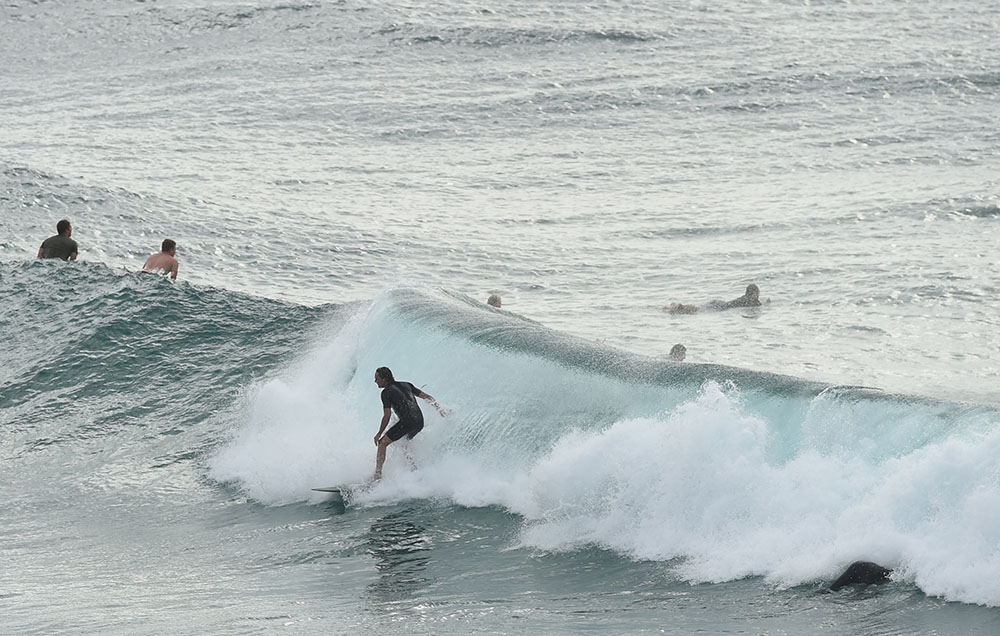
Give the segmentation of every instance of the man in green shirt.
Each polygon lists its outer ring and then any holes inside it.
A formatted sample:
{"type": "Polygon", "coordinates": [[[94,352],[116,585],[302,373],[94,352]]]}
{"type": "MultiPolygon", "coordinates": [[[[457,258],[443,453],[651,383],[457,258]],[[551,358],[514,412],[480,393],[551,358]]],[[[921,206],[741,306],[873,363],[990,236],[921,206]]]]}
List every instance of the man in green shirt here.
{"type": "Polygon", "coordinates": [[[57,223],[57,230],[58,234],[49,238],[44,241],[38,251],[37,258],[59,258],[63,260],[76,260],[78,255],[78,247],[77,242],[71,239],[72,229],[71,223],[64,218],[57,223]]]}

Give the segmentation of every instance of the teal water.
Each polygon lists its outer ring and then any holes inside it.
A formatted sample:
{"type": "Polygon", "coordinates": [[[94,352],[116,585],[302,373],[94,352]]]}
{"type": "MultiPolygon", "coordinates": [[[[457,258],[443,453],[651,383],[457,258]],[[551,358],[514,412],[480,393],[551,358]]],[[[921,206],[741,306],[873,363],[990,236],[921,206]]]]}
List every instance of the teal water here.
{"type": "Polygon", "coordinates": [[[997,3],[604,3],[518,2],[502,5],[272,2],[12,2],[0,6],[0,496],[0,631],[14,633],[566,633],[669,633],[994,634],[998,627],[998,393],[998,96],[997,3]],[[380,407],[371,373],[382,364],[438,397],[454,413],[429,422],[407,452],[391,452],[383,483],[338,507],[309,490],[312,486],[363,481],[371,472],[380,407]],[[895,569],[894,581],[879,587],[820,593],[849,562],[871,559],[895,569]],[[671,316],[665,304],[735,298],[750,281],[772,300],[759,309],[671,316]],[[81,260],[70,264],[34,261],[38,245],[63,217],[72,219],[81,260]],[[133,274],[166,235],[179,241],[179,281],[133,274]],[[676,341],[688,346],[682,365],[664,357],[676,341]],[[499,311],[483,303],[491,292],[504,297],[499,311]]]}
{"type": "Polygon", "coordinates": [[[265,633],[282,629],[345,633],[375,629],[392,633],[508,633],[516,629],[547,632],[675,633],[807,629],[818,622],[834,633],[992,633],[997,623],[995,583],[997,437],[994,409],[828,385],[716,365],[678,364],[589,343],[456,294],[398,287],[369,304],[305,307],[112,270],[102,265],[29,262],[3,265],[5,314],[4,431],[4,625],[19,633],[265,633]],[[428,427],[408,448],[417,468],[392,451],[382,484],[349,497],[346,508],[310,491],[313,485],[362,482],[372,470],[371,433],[381,408],[368,370],[387,357],[454,411],[447,419],[428,415],[428,427]],[[860,557],[897,567],[897,580],[882,588],[822,594],[842,566],[860,557]]]}

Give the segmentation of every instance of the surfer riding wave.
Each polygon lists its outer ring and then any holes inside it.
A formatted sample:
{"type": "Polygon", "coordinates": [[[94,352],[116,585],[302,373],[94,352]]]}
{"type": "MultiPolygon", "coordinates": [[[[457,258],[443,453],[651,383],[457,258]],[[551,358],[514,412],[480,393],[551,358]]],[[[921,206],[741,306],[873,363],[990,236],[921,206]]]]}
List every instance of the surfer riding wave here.
{"type": "Polygon", "coordinates": [[[382,366],[375,371],[375,382],[382,389],[381,398],[384,411],[379,430],[374,439],[377,450],[375,474],[373,480],[380,480],[388,446],[404,437],[411,439],[422,430],[424,425],[422,412],[415,398],[418,397],[431,403],[443,417],[448,414],[430,394],[424,392],[409,382],[396,381],[390,368],[382,366]],[[397,414],[398,422],[386,431],[392,412],[397,414]]]}

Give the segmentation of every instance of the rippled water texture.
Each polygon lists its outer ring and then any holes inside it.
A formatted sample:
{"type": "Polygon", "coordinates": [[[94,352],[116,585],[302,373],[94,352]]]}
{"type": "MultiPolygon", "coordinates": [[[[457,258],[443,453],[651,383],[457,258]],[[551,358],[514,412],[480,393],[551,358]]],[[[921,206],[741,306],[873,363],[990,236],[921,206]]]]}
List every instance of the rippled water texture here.
{"type": "MultiPolygon", "coordinates": [[[[959,575],[994,553],[990,408],[999,404],[1000,287],[995,258],[1000,249],[1000,3],[965,0],[878,2],[394,2],[6,0],[0,14],[0,486],[8,510],[0,527],[4,573],[0,575],[0,612],[19,633],[267,633],[284,627],[324,633],[723,632],[996,634],[990,576],[963,587],[959,575]],[[633,538],[676,521],[688,537],[712,536],[661,514],[674,500],[654,497],[656,515],[641,515],[642,502],[596,526],[566,522],[580,542],[552,546],[553,515],[574,509],[578,479],[617,479],[613,465],[575,467],[573,451],[659,448],[634,431],[647,424],[670,449],[678,419],[718,437],[719,467],[677,504],[711,515],[742,482],[726,471],[754,465],[753,479],[807,509],[784,517],[811,541],[791,547],[814,555],[787,568],[770,550],[721,550],[731,537],[669,559],[633,538]],[[521,449],[532,459],[516,477],[567,486],[541,509],[515,506],[489,470],[465,480],[468,458],[425,468],[413,497],[383,494],[345,511],[289,494],[323,477],[362,474],[371,461],[373,386],[350,379],[389,359],[429,378],[453,401],[470,400],[456,425],[466,438],[425,437],[440,463],[488,441],[501,468],[521,449]],[[830,598],[814,594],[855,547],[907,561],[903,580],[886,590],[830,598]],[[752,281],[770,301],[758,309],[671,315],[665,305],[735,298],[752,281]],[[72,219],[81,261],[67,266],[33,259],[63,217],[72,219]],[[130,276],[168,235],[179,243],[180,281],[130,276]],[[426,305],[373,327],[366,315],[401,288],[417,288],[426,305]],[[944,537],[963,535],[960,566],[931,568],[935,558],[956,558],[944,537]],[[678,341],[688,346],[681,372],[662,359],[678,341]],[[499,312],[480,306],[494,292],[504,299],[499,312]],[[303,380],[303,359],[325,362],[303,380]],[[718,389],[722,415],[704,405],[718,389]],[[583,406],[541,396],[579,396],[583,406]],[[764,431],[746,447],[745,430],[764,431]]],[[[737,528],[749,519],[775,524],[767,506],[730,518],[737,528]]]]}
{"type": "Polygon", "coordinates": [[[3,10],[5,203],[3,258],[28,258],[60,216],[73,216],[86,258],[134,268],[165,234],[180,240],[185,279],[311,304],[371,296],[400,279],[455,289],[476,297],[500,292],[509,308],[567,331],[660,356],[681,340],[695,359],[950,397],[995,401],[996,304],[998,89],[995,3],[753,3],[717,6],[708,3],[435,5],[382,3],[11,3],[3,10]],[[761,316],[672,319],[661,312],[663,304],[735,297],[753,280],[774,303],[761,316]]]}

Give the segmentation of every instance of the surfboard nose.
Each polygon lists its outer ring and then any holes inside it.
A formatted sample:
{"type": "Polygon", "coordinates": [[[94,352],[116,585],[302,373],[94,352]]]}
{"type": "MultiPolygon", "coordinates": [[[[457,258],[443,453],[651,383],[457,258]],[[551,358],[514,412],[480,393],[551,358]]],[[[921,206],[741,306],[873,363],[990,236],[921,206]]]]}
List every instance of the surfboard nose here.
{"type": "Polygon", "coordinates": [[[336,486],[329,487],[322,487],[312,488],[313,491],[327,493],[330,501],[343,502],[343,493],[341,488],[336,486]]]}

